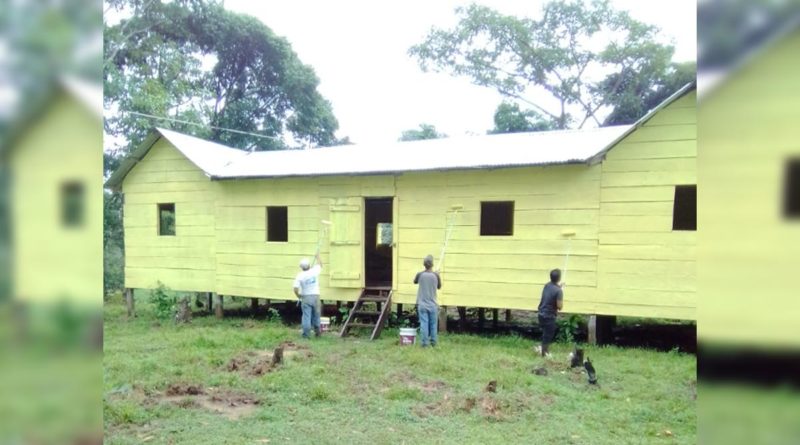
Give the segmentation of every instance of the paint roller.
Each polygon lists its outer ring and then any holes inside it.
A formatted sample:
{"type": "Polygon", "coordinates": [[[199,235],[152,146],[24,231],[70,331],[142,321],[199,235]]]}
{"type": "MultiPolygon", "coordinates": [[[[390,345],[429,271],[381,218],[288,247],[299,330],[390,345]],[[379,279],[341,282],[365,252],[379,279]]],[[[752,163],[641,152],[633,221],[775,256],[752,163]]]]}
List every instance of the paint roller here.
{"type": "Polygon", "coordinates": [[[562,237],[567,238],[567,244],[565,257],[562,275],[562,282],[566,282],[566,277],[568,265],[569,256],[571,251],[571,242],[576,234],[575,230],[571,229],[566,229],[561,232],[562,237]]]}
{"type": "Polygon", "coordinates": [[[447,247],[458,212],[463,209],[463,205],[459,204],[454,204],[456,205],[451,205],[450,210],[452,214],[447,224],[445,240],[442,247],[436,271],[437,273],[441,271],[444,262],[444,258],[446,251],[447,247]]]}

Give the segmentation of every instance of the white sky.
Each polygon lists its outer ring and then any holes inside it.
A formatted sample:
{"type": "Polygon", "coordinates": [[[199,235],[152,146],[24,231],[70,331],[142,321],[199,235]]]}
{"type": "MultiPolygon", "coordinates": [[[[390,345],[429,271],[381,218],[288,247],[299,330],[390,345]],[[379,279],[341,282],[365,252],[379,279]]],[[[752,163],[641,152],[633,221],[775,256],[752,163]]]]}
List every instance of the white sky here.
{"type": "MultiPolygon", "coordinates": [[[[338,0],[334,1],[296,0],[285,2],[243,0],[225,0],[225,8],[257,17],[277,34],[286,37],[303,62],[312,66],[321,80],[319,91],[331,101],[340,125],[337,137],[349,136],[354,143],[374,143],[397,140],[402,131],[416,127],[421,123],[431,123],[447,135],[483,134],[493,126],[493,112],[503,98],[491,89],[473,85],[465,78],[451,76],[445,73],[424,73],[406,52],[411,46],[421,42],[432,27],[451,27],[456,24],[455,6],[472,4],[470,0],[416,0],[394,1],[338,0]]],[[[645,1],[639,0],[610,0],[616,8],[629,11],[635,19],[661,27],[664,42],[676,45],[675,61],[696,60],[696,0],[645,1]]],[[[541,0],[482,0],[481,4],[518,16],[537,14],[541,6],[541,0]]]]}

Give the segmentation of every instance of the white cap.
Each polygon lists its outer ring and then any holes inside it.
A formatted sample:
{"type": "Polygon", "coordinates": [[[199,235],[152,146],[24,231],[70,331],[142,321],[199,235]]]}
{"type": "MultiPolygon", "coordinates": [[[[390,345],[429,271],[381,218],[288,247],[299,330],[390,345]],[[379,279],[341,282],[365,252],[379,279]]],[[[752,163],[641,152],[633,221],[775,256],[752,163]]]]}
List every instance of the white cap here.
{"type": "Polygon", "coordinates": [[[310,266],[310,261],[306,258],[304,258],[300,260],[299,266],[304,270],[308,269],[310,266]]]}

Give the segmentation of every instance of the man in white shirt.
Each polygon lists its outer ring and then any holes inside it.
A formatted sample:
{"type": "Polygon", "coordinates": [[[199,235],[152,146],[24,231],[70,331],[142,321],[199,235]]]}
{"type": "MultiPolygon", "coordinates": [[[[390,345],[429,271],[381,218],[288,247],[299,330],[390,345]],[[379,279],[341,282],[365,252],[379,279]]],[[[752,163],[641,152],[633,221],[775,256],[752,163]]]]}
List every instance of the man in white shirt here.
{"type": "Polygon", "coordinates": [[[299,272],[295,279],[293,288],[295,294],[301,302],[302,314],[302,329],[304,338],[309,338],[310,331],[313,325],[315,336],[320,337],[320,316],[318,303],[320,294],[319,278],[322,268],[322,262],[318,252],[316,256],[316,264],[311,268],[309,261],[305,258],[300,261],[301,272],[299,272]]]}

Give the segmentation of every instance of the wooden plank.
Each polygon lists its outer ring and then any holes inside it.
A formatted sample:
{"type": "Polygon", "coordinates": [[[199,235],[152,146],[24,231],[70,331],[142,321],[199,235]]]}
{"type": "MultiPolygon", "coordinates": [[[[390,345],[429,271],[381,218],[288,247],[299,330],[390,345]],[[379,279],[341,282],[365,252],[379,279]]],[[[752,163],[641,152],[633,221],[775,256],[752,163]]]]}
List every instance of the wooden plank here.
{"type": "Polygon", "coordinates": [[[606,162],[612,162],[618,160],[664,159],[679,158],[693,158],[697,156],[697,144],[696,139],[686,139],[688,140],[670,141],[634,142],[630,140],[626,140],[608,152],[606,162]]]}

